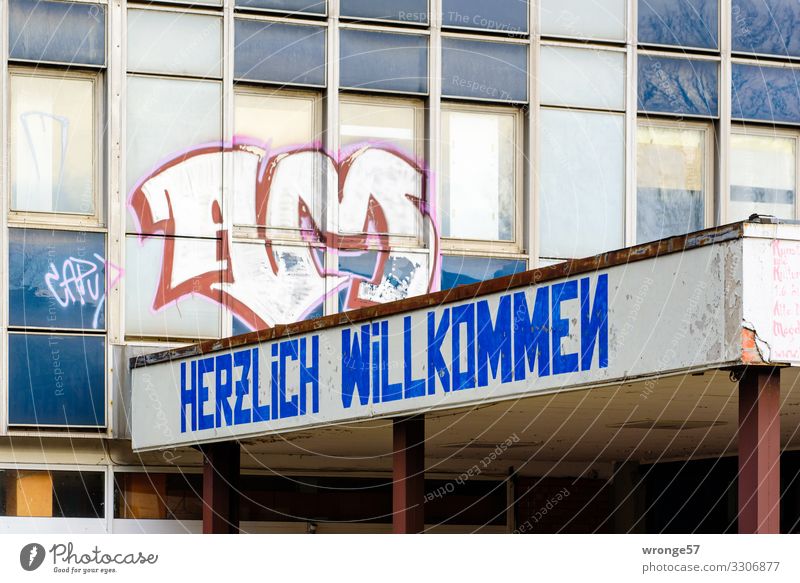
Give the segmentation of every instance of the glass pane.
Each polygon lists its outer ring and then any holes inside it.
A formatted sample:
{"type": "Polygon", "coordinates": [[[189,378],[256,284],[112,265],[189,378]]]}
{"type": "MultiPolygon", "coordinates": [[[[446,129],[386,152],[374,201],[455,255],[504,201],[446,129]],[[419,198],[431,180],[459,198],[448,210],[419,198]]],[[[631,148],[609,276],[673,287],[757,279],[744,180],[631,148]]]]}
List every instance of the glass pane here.
{"type": "Polygon", "coordinates": [[[541,134],[540,192],[540,256],[554,258],[581,258],[623,246],[624,182],[624,120],[623,115],[542,109],[540,114],[541,134]]]}
{"type": "Polygon", "coordinates": [[[564,37],[609,40],[625,40],[626,0],[540,0],[540,24],[541,34],[564,37]]]}
{"type": "Polygon", "coordinates": [[[441,290],[449,289],[460,285],[464,285],[506,276],[526,270],[526,261],[521,259],[508,259],[462,256],[442,256],[441,290]]]}
{"type": "Polygon", "coordinates": [[[736,221],[745,219],[755,213],[770,215],[786,219],[793,219],[795,215],[796,161],[796,138],[790,137],[759,135],[734,132],[731,136],[731,189],[727,221],[736,221]]]}
{"type": "Polygon", "coordinates": [[[732,68],[732,118],[794,123],[800,123],[800,75],[795,69],[754,65],[744,65],[733,63],[732,68]]]}
{"type": "Polygon", "coordinates": [[[326,31],[324,27],[301,25],[289,25],[280,23],[239,19],[235,19],[234,78],[291,84],[325,86],[325,47],[326,31]]]}
{"type": "Polygon", "coordinates": [[[171,229],[169,234],[215,236],[218,226],[213,214],[213,202],[221,197],[222,164],[219,150],[222,120],[220,83],[130,76],[127,81],[128,92],[127,109],[127,182],[129,197],[140,189],[150,208],[131,208],[128,214],[128,232],[140,233],[152,222],[157,224],[156,232],[171,229]],[[152,211],[151,222],[142,213],[146,210],[152,211]],[[166,219],[172,219],[172,224],[167,224],[166,219]]]}
{"type": "Polygon", "coordinates": [[[442,191],[440,212],[442,235],[446,237],[469,239],[510,241],[514,239],[515,197],[515,159],[517,151],[515,120],[515,115],[449,110],[442,111],[442,191]]]}
{"type": "Polygon", "coordinates": [[[125,285],[126,335],[165,338],[200,338],[219,337],[221,321],[220,293],[221,279],[218,256],[218,242],[214,240],[157,237],[153,236],[142,239],[130,235],[126,239],[126,264],[125,285]]]}
{"type": "Polygon", "coordinates": [[[494,0],[490,3],[483,0],[442,0],[442,27],[494,30],[510,33],[526,33],[528,29],[528,0],[494,0]]]}
{"type": "MultiPolygon", "coordinates": [[[[105,234],[94,233],[32,229],[9,229],[9,322],[11,326],[92,329],[101,330],[105,328],[106,272],[105,247],[105,234]]],[[[120,275],[120,269],[112,265],[109,270],[110,281],[116,282],[120,275]]]]}
{"type": "Polygon", "coordinates": [[[55,2],[44,0],[11,0],[9,4],[9,52],[12,59],[56,62],[70,64],[105,65],[105,33],[106,7],[100,4],[55,2]]]}
{"type": "Polygon", "coordinates": [[[114,477],[115,492],[114,501],[114,517],[118,519],[138,519],[202,520],[202,474],[158,473],[153,472],[143,473],[115,472],[114,477]]]}
{"type": "Polygon", "coordinates": [[[637,134],[637,242],[641,243],[702,229],[705,225],[705,131],[698,129],[685,129],[640,125],[637,134]]]}
{"type": "Polygon", "coordinates": [[[361,89],[374,89],[412,93],[426,93],[428,73],[428,37],[417,35],[382,33],[362,30],[342,29],[340,33],[340,86],[361,89]]]}
{"type": "Polygon", "coordinates": [[[346,233],[383,232],[414,237],[418,234],[421,217],[418,206],[408,199],[408,195],[422,196],[423,170],[416,162],[421,146],[417,133],[419,109],[406,102],[378,102],[372,104],[361,101],[349,101],[342,99],[340,106],[340,140],[344,155],[350,159],[339,166],[348,169],[343,183],[339,209],[339,230],[346,233]]]}
{"type": "Polygon", "coordinates": [[[127,61],[128,71],[154,72],[218,77],[222,76],[221,45],[221,19],[213,16],[183,13],[129,9],[127,15],[127,61]]]}
{"type": "Polygon", "coordinates": [[[300,12],[312,14],[325,14],[326,10],[326,0],[235,0],[235,6],[245,8],[255,8],[285,12],[300,12]]]}
{"type": "Polygon", "coordinates": [[[640,43],[707,48],[718,48],[718,0],[638,0],[638,39],[640,43]]]}
{"type": "Polygon", "coordinates": [[[16,425],[94,427],[105,427],[105,336],[29,334],[8,333],[9,361],[9,424],[16,425]]]}
{"type": "Polygon", "coordinates": [[[511,101],[522,102],[527,101],[527,45],[517,44],[487,42],[444,37],[442,41],[442,95],[498,101],[511,101]]]}
{"type": "Polygon", "coordinates": [[[342,16],[366,19],[391,20],[409,23],[425,23],[429,22],[428,11],[428,0],[340,0],[340,12],[342,16]]]}
{"type": "Polygon", "coordinates": [[[800,4],[795,0],[733,0],[731,17],[732,23],[732,51],[796,57],[800,56],[800,4]]]}
{"type": "MultiPolygon", "coordinates": [[[[321,207],[320,184],[314,185],[313,179],[329,166],[321,153],[305,151],[308,147],[315,146],[319,137],[317,133],[315,97],[309,96],[287,96],[276,94],[239,92],[235,96],[235,139],[237,144],[260,144],[259,157],[249,156],[247,152],[234,152],[234,220],[237,225],[257,225],[256,211],[258,194],[256,186],[257,176],[263,156],[296,150],[295,154],[280,161],[270,183],[270,191],[285,192],[288,196],[276,202],[280,208],[275,207],[275,197],[266,196],[270,207],[266,209],[267,220],[261,222],[275,227],[296,228],[298,224],[297,210],[298,196],[302,197],[309,208],[321,207]]],[[[313,216],[319,221],[322,210],[318,208],[313,216]]]]}
{"type": "Polygon", "coordinates": [[[424,253],[391,252],[387,257],[378,251],[341,251],[339,258],[339,272],[350,277],[349,285],[339,293],[339,311],[356,309],[376,304],[399,300],[428,293],[429,287],[428,255],[424,253]]]}
{"type": "Polygon", "coordinates": [[[91,215],[95,213],[95,195],[96,181],[94,163],[95,146],[94,99],[95,91],[93,79],[87,78],[30,76],[13,74],[10,78],[10,161],[12,177],[12,211],[59,212],[91,215]]]}
{"type": "Polygon", "coordinates": [[[0,516],[19,517],[104,518],[104,506],[105,474],[100,471],[79,472],[75,471],[20,470],[0,470],[0,516]]]}
{"type": "Polygon", "coordinates": [[[718,115],[718,64],[712,61],[665,58],[639,54],[638,59],[638,95],[640,111],[715,117],[718,115]]]}
{"type": "Polygon", "coordinates": [[[624,109],[625,73],[625,53],[553,46],[541,46],[540,77],[541,104],[599,108],[608,109],[624,109]]]}

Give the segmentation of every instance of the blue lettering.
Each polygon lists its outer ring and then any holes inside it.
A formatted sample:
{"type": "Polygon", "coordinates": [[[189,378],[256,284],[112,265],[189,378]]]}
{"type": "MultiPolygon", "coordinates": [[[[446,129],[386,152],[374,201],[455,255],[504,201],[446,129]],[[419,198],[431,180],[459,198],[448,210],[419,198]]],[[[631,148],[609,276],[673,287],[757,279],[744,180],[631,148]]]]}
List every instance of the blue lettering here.
{"type": "Polygon", "coordinates": [[[232,372],[232,358],[230,354],[220,354],[215,358],[216,383],[215,398],[216,408],[216,427],[222,427],[224,420],[224,425],[228,426],[232,425],[233,412],[229,400],[233,393],[232,372]]]}
{"type": "Polygon", "coordinates": [[[441,349],[449,329],[450,321],[450,308],[445,308],[442,312],[442,316],[437,327],[435,324],[435,312],[432,311],[427,313],[427,323],[428,337],[427,342],[428,386],[427,392],[430,396],[435,393],[437,377],[445,393],[450,391],[450,374],[445,361],[441,353],[441,349]]]}
{"type": "Polygon", "coordinates": [[[360,405],[367,405],[369,401],[369,371],[369,357],[370,325],[361,325],[361,340],[359,344],[358,336],[354,334],[351,345],[351,329],[343,329],[342,334],[342,403],[344,408],[350,408],[352,403],[354,390],[358,392],[360,405]]]}
{"type": "Polygon", "coordinates": [[[452,357],[453,391],[475,388],[475,305],[471,303],[460,306],[452,307],[453,320],[452,325],[452,357]],[[466,362],[466,371],[461,371],[461,324],[466,325],[466,341],[467,345],[466,362]]]}
{"type": "Polygon", "coordinates": [[[477,325],[478,329],[477,346],[478,374],[478,386],[488,386],[488,379],[489,367],[491,370],[492,378],[496,378],[500,371],[502,383],[510,382],[512,378],[511,321],[511,296],[505,295],[499,298],[496,320],[493,326],[488,300],[482,300],[477,303],[477,325]]]}
{"type": "Polygon", "coordinates": [[[319,339],[318,335],[314,335],[311,339],[311,365],[307,365],[307,338],[300,338],[300,415],[306,415],[307,395],[306,385],[311,384],[312,404],[312,413],[319,413],[319,339]]]}
{"type": "Polygon", "coordinates": [[[518,381],[526,378],[527,371],[533,373],[535,361],[538,361],[538,376],[542,377],[550,375],[550,345],[549,322],[549,288],[545,286],[537,289],[532,317],[529,311],[525,292],[515,292],[514,299],[514,379],[518,381]]]}
{"type": "Polygon", "coordinates": [[[180,374],[181,382],[181,433],[186,432],[186,411],[187,407],[191,407],[191,431],[197,430],[197,402],[196,379],[196,362],[190,362],[191,368],[190,386],[187,389],[186,378],[186,362],[181,362],[180,374]]]}
{"type": "Polygon", "coordinates": [[[244,396],[250,393],[250,383],[249,379],[250,367],[250,350],[244,350],[234,353],[233,358],[234,366],[242,369],[241,378],[235,382],[235,392],[236,398],[233,415],[235,425],[250,423],[252,421],[263,421],[269,419],[269,406],[264,406],[259,407],[257,396],[257,386],[255,389],[252,400],[253,405],[252,410],[243,408],[243,402],[244,396]]]}
{"type": "Polygon", "coordinates": [[[578,298],[578,284],[576,280],[552,284],[552,336],[553,358],[553,374],[564,374],[578,371],[578,353],[561,354],[561,342],[562,338],[569,336],[569,320],[561,317],[561,302],[578,298]]]}
{"type": "Polygon", "coordinates": [[[297,360],[298,356],[298,344],[296,339],[280,342],[280,361],[279,359],[280,367],[279,391],[280,397],[279,404],[280,418],[297,417],[299,412],[298,401],[298,395],[293,395],[287,400],[286,365],[287,358],[293,360],[297,360]]]}
{"type": "Polygon", "coordinates": [[[424,378],[414,379],[412,377],[413,368],[412,335],[412,320],[410,316],[404,316],[404,398],[411,398],[425,395],[425,386],[426,382],[424,378]]]}
{"type": "Polygon", "coordinates": [[[381,328],[381,398],[382,402],[393,401],[398,400],[402,398],[402,383],[389,383],[389,370],[388,355],[389,351],[388,340],[388,321],[381,321],[381,328]]]}
{"type": "Polygon", "coordinates": [[[608,364],[608,274],[602,274],[598,276],[595,292],[594,302],[590,305],[590,281],[589,277],[581,279],[580,285],[581,293],[581,370],[587,370],[591,367],[596,341],[599,337],[598,353],[599,368],[606,368],[608,364]]]}
{"type": "Polygon", "coordinates": [[[203,413],[204,405],[209,399],[209,390],[205,383],[205,374],[214,371],[214,357],[210,357],[199,360],[197,363],[198,389],[198,411],[199,415],[198,428],[202,430],[214,428],[214,413],[207,414],[203,413]]]}

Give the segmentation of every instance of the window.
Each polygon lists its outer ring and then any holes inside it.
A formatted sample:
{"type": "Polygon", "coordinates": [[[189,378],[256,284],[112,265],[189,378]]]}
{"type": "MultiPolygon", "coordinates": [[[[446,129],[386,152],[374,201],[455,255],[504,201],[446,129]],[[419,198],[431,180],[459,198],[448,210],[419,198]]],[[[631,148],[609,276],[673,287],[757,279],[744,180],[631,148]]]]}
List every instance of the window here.
{"type": "Polygon", "coordinates": [[[719,0],[638,0],[638,41],[642,43],[711,49],[716,49],[718,45],[719,13],[719,0]]]}
{"type": "Polygon", "coordinates": [[[0,516],[17,517],[103,518],[105,513],[105,474],[101,471],[81,471],[0,469],[0,516]]]}
{"type": "Polygon", "coordinates": [[[447,36],[442,38],[442,94],[446,96],[491,101],[525,102],[528,98],[528,45],[524,44],[488,42],[447,36]]]}
{"type": "Polygon", "coordinates": [[[471,107],[443,103],[442,118],[442,167],[440,220],[442,236],[453,239],[480,241],[500,241],[520,246],[518,220],[520,204],[521,166],[521,116],[517,109],[496,107],[471,107]]]}
{"type": "Polygon", "coordinates": [[[483,0],[442,0],[442,27],[450,28],[499,31],[508,34],[522,34],[528,32],[528,0],[498,0],[488,3],[483,0]]]}
{"type": "Polygon", "coordinates": [[[343,150],[343,156],[351,157],[346,177],[341,187],[339,210],[339,232],[350,234],[369,232],[377,234],[381,233],[418,239],[421,235],[421,218],[418,208],[406,196],[423,197],[425,185],[425,173],[419,162],[424,158],[423,128],[424,112],[422,103],[415,100],[362,98],[355,96],[343,96],[340,100],[340,146],[343,150]]]}
{"type": "Polygon", "coordinates": [[[787,57],[800,57],[800,5],[794,0],[732,0],[731,20],[732,24],[732,51],[737,52],[763,54],[787,57]]]}
{"type": "Polygon", "coordinates": [[[441,289],[450,289],[454,287],[497,278],[524,271],[527,264],[524,259],[514,259],[466,256],[444,255],[442,259],[441,278],[441,289]]]}
{"type": "Polygon", "coordinates": [[[429,22],[428,14],[429,0],[340,0],[340,15],[345,18],[356,18],[360,20],[377,20],[396,21],[406,23],[417,23],[424,24],[429,22]]]}
{"type": "Polygon", "coordinates": [[[800,123],[800,93],[797,88],[800,80],[800,69],[792,67],[783,67],[765,66],[761,64],[747,64],[733,63],[732,68],[732,108],[731,115],[733,119],[766,121],[796,124],[800,123]]]}
{"type": "Polygon", "coordinates": [[[640,52],[638,56],[638,89],[639,111],[644,112],[711,117],[718,117],[718,63],[714,61],[654,56],[640,52]]]}
{"type": "Polygon", "coordinates": [[[557,45],[542,45],[539,78],[541,90],[540,100],[541,104],[606,109],[623,110],[625,102],[625,53],[621,51],[610,51],[580,48],[557,45]]]}
{"type": "Polygon", "coordinates": [[[428,92],[428,37],[420,35],[396,34],[357,29],[341,29],[340,34],[340,85],[345,88],[365,90],[376,90],[423,94],[428,92]]]}
{"type": "Polygon", "coordinates": [[[118,519],[155,519],[202,520],[203,507],[202,500],[202,474],[140,472],[115,472],[114,477],[114,517],[118,519]]]}
{"type": "Polygon", "coordinates": [[[711,203],[708,156],[711,130],[703,125],[688,124],[674,125],[640,122],[637,135],[637,242],[641,243],[702,229],[710,222],[711,203]]]}
{"type": "Polygon", "coordinates": [[[626,0],[540,0],[540,27],[542,36],[549,36],[616,41],[625,41],[626,0]]]}
{"type": "Polygon", "coordinates": [[[262,156],[282,156],[277,162],[270,182],[269,195],[261,199],[262,190],[256,187],[260,158],[242,152],[236,162],[234,176],[234,221],[236,225],[253,225],[266,226],[276,229],[299,229],[298,204],[302,201],[309,210],[318,227],[322,226],[324,179],[333,178],[328,158],[319,150],[322,113],[321,99],[318,94],[239,87],[235,93],[234,131],[236,144],[255,144],[262,156]]]}
{"type": "Polygon", "coordinates": [[[235,4],[237,8],[246,8],[259,9],[280,12],[287,12],[291,13],[296,12],[315,15],[323,15],[326,11],[326,0],[235,0],[235,4]]]}
{"type": "Polygon", "coordinates": [[[741,127],[733,130],[731,137],[731,161],[730,198],[728,204],[727,221],[736,221],[745,219],[754,213],[764,214],[786,219],[795,219],[797,167],[797,136],[793,133],[759,128],[741,127]]]}
{"type": "Polygon", "coordinates": [[[624,146],[624,115],[584,111],[575,111],[544,108],[540,110],[541,151],[539,168],[540,178],[540,230],[540,257],[565,259],[585,257],[623,246],[623,217],[625,185],[624,146]]]}
{"type": "Polygon", "coordinates": [[[96,78],[91,75],[33,72],[14,70],[10,77],[10,122],[9,126],[11,179],[11,210],[21,212],[62,213],[95,217],[97,213],[98,168],[97,137],[96,78]]]}

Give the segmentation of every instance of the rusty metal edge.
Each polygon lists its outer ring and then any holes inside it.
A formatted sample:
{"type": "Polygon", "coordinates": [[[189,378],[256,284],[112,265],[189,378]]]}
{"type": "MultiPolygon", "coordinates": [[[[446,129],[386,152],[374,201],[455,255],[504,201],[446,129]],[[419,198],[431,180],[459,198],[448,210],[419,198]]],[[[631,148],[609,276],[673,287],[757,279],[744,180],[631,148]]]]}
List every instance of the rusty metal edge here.
{"type": "Polygon", "coordinates": [[[386,317],[414,310],[444,305],[531,285],[536,285],[555,280],[715,244],[742,238],[746,220],[608,252],[590,257],[574,260],[498,278],[384,304],[271,328],[216,340],[210,340],[130,358],[131,369],[187,358],[292,336],[386,317]]]}

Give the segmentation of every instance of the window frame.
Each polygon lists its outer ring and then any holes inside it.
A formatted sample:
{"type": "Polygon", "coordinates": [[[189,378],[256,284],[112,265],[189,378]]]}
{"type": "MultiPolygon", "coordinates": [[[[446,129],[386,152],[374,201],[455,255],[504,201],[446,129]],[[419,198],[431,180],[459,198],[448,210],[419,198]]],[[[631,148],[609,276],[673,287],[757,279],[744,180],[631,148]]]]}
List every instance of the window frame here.
{"type": "Polygon", "coordinates": [[[638,245],[638,221],[637,216],[639,183],[638,174],[638,166],[639,128],[644,127],[678,130],[686,129],[703,131],[704,135],[702,143],[704,148],[703,157],[703,191],[704,209],[703,228],[708,228],[714,225],[714,219],[716,215],[715,191],[714,136],[714,125],[713,120],[709,119],[705,122],[697,118],[683,119],[679,118],[675,119],[648,117],[639,115],[636,120],[635,144],[637,155],[633,161],[636,168],[636,180],[633,186],[634,199],[633,223],[633,243],[638,245]]]}
{"type": "Polygon", "coordinates": [[[104,180],[105,169],[103,124],[97,121],[104,119],[104,85],[101,71],[71,70],[43,67],[36,68],[9,66],[7,81],[8,85],[8,107],[6,120],[10,128],[12,124],[12,105],[14,97],[11,87],[13,77],[45,78],[51,80],[69,79],[92,82],[92,109],[92,174],[93,183],[92,187],[93,213],[15,210],[13,203],[13,182],[16,175],[14,168],[14,152],[16,147],[9,140],[7,156],[8,170],[6,179],[8,214],[9,225],[29,227],[41,226],[50,229],[62,227],[89,228],[106,227],[105,185],[104,180]]]}
{"type": "MultiPolygon", "coordinates": [[[[524,252],[524,186],[526,161],[525,150],[524,114],[522,105],[506,105],[453,101],[442,99],[441,104],[442,115],[440,123],[443,127],[444,112],[486,113],[509,115],[513,118],[514,136],[514,173],[514,202],[512,206],[515,214],[512,223],[512,237],[509,241],[495,240],[485,240],[446,236],[440,232],[441,250],[442,254],[472,255],[501,258],[528,258],[528,254],[524,252]]],[[[437,193],[437,212],[440,216],[443,208],[444,187],[442,183],[437,193]]],[[[438,156],[444,158],[444,141],[440,139],[438,156]]],[[[443,178],[444,172],[443,166],[438,174],[443,178]]]]}
{"type": "MultiPolygon", "coordinates": [[[[233,84],[232,97],[232,131],[235,136],[236,118],[236,100],[239,95],[262,97],[274,97],[298,99],[311,101],[313,110],[313,133],[321,143],[323,135],[324,124],[323,120],[325,107],[323,92],[306,89],[298,89],[291,86],[287,88],[277,88],[273,86],[239,82],[233,84]]],[[[235,222],[235,198],[231,194],[230,199],[232,234],[233,241],[245,241],[262,240],[265,233],[270,240],[290,242],[302,241],[304,236],[313,232],[301,229],[293,229],[254,224],[250,225],[235,222]]],[[[327,204],[324,190],[318,194],[321,198],[320,202],[323,212],[327,204]]],[[[324,232],[327,228],[322,223],[319,227],[324,232]]]]}
{"type": "MultiPolygon", "coordinates": [[[[412,108],[414,112],[414,146],[413,159],[424,164],[424,172],[421,182],[422,189],[428,199],[433,196],[430,173],[426,153],[426,113],[428,109],[427,101],[420,96],[415,98],[411,96],[393,97],[387,95],[365,94],[358,92],[340,91],[338,97],[338,108],[344,103],[359,105],[378,105],[382,107],[412,108]]],[[[425,247],[425,221],[419,213],[416,219],[416,234],[412,236],[388,234],[388,241],[391,247],[397,251],[405,250],[410,251],[417,251],[425,247]]],[[[334,207],[336,234],[346,239],[364,234],[360,232],[354,233],[342,231],[340,227],[338,195],[334,207]]],[[[336,131],[337,143],[341,144],[341,134],[342,118],[339,114],[336,128],[329,128],[336,131]]],[[[373,243],[368,244],[355,250],[380,250],[380,246],[373,243]]],[[[328,200],[322,203],[327,206],[328,200]]]]}
{"type": "MultiPolygon", "coordinates": [[[[800,129],[795,129],[774,125],[767,122],[754,122],[742,120],[732,120],[730,129],[728,146],[730,158],[733,154],[733,148],[732,139],[734,135],[742,135],[764,137],[791,138],[795,141],[794,180],[794,200],[793,219],[800,219],[800,203],[798,203],[798,186],[800,186],[800,129]]],[[[731,222],[730,213],[731,180],[729,175],[727,192],[721,193],[722,205],[721,213],[722,219],[721,224],[731,222]]],[[[729,168],[730,175],[733,169],[729,168]]]]}

